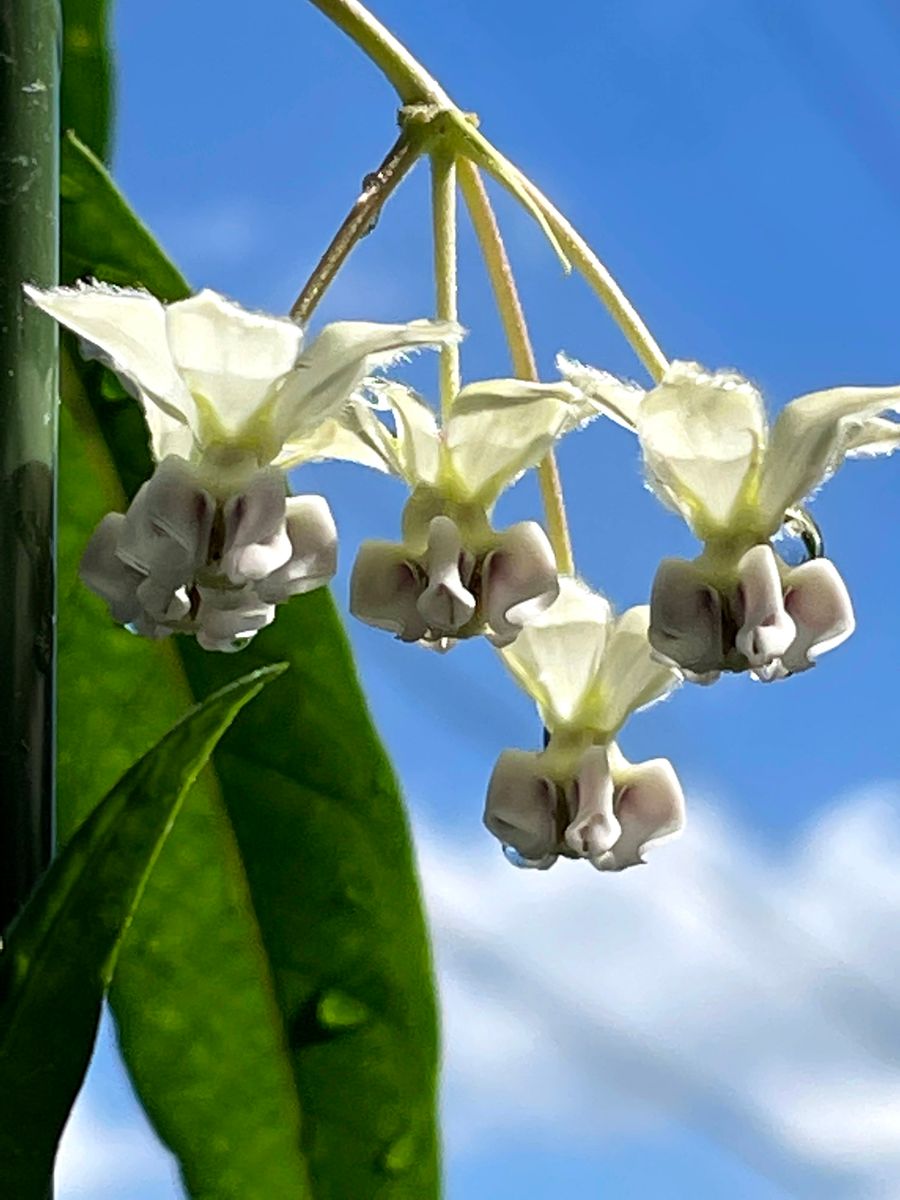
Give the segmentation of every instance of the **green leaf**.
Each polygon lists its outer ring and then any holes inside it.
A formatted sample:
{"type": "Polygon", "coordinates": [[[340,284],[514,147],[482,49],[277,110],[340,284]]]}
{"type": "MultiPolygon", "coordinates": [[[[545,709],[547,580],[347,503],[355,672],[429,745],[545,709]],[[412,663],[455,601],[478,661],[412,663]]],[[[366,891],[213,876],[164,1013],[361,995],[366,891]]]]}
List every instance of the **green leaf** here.
{"type": "Polygon", "coordinates": [[[183,799],[216,743],[240,709],[285,667],[277,666],[255,672],[221,690],[183,719],[155,748],[133,766],[94,810],[44,876],[30,901],[12,926],[0,960],[0,1194],[22,1200],[45,1200],[50,1185],[57,1142],[84,1076],[120,940],[183,799]]]}
{"type": "MultiPolygon", "coordinates": [[[[293,669],[236,723],[213,759],[222,802],[211,792],[191,794],[150,878],[119,960],[112,996],[122,1048],[136,1087],[156,1128],[180,1159],[187,1189],[202,1200],[361,1199],[428,1200],[439,1192],[435,1116],[437,1026],[427,939],[402,800],[365,706],[340,622],[327,591],[293,599],[239,657],[205,654],[187,639],[178,639],[178,650],[192,690],[199,695],[246,667],[283,657],[293,669]]],[[[64,458],[62,512],[74,522],[63,584],[74,587],[77,547],[83,545],[100,511],[117,503],[96,491],[114,473],[129,495],[151,469],[137,408],[95,363],[80,362],[64,391],[88,469],[64,458]]],[[[91,654],[99,671],[111,670],[108,703],[93,701],[133,739],[144,697],[129,704],[126,687],[139,677],[155,698],[167,686],[162,664],[172,645],[141,646],[141,665],[135,669],[138,640],[113,627],[91,597],[77,602],[78,628],[62,608],[63,751],[69,775],[60,800],[63,812],[79,812],[78,780],[107,767],[79,741],[73,695],[85,706],[91,654]]],[[[184,285],[98,165],[72,142],[81,187],[66,217],[68,268],[124,284],[139,282],[165,298],[181,295],[184,285]]]]}
{"type": "Polygon", "coordinates": [[[112,96],[113,83],[111,58],[108,46],[109,0],[63,0],[63,55],[61,101],[61,129],[74,131],[102,160],[109,160],[111,146],[112,96]]]}

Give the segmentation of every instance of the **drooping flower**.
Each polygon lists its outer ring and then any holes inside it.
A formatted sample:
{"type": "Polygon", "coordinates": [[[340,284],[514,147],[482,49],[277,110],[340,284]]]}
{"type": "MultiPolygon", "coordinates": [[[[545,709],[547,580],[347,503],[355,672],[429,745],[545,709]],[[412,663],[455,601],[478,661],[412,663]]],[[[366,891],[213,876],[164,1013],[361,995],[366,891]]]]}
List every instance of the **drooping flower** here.
{"type": "Polygon", "coordinates": [[[534,521],[522,521],[501,532],[491,527],[490,516],[497,497],[527,469],[537,464],[556,439],[593,416],[593,408],[571,386],[500,379],[474,383],[460,390],[442,429],[430,407],[409,388],[394,382],[373,384],[374,403],[358,397],[340,417],[311,438],[285,448],[287,463],[319,457],[342,458],[363,463],[401,478],[412,489],[402,517],[403,542],[371,541],[362,544],[351,577],[350,609],[358,618],[410,642],[419,641],[445,649],[459,639],[485,634],[498,646],[510,643],[528,620],[551,604],[558,593],[556,558],[542,527],[534,521]],[[393,414],[394,432],[379,417],[379,407],[393,414]]]}
{"type": "Polygon", "coordinates": [[[640,863],[645,846],[681,831],[684,823],[684,795],[670,762],[660,759],[634,764],[625,759],[613,739],[631,713],[666,695],[678,682],[678,673],[654,660],[647,638],[648,606],[635,607],[615,618],[607,601],[571,577],[561,577],[559,598],[523,630],[514,644],[500,651],[503,660],[519,683],[536,702],[547,735],[542,751],[507,750],[499,757],[489,784],[484,820],[487,827],[502,843],[508,858],[517,866],[546,869],[560,856],[588,859],[599,870],[619,870],[640,863]]]}
{"type": "Polygon", "coordinates": [[[84,582],[107,601],[113,618],[154,639],[175,632],[192,632],[206,649],[235,650],[273,619],[278,602],[327,583],[335,572],[337,538],[329,507],[321,496],[288,496],[281,460],[285,442],[310,437],[344,407],[367,372],[405,348],[454,340],[461,334],[456,325],[422,320],[399,326],[346,321],[327,326],[306,350],[301,329],[292,320],[250,312],[210,290],[166,306],[147,292],[97,284],[47,290],[25,287],[30,300],[78,335],[87,353],[108,365],[138,399],[146,419],[156,471],[138,492],[126,514],[108,513],[89,542],[80,570],[84,582]]]}
{"type": "Polygon", "coordinates": [[[649,484],[663,502],[681,515],[705,546],[696,560],[663,559],[653,584],[649,638],[657,653],[697,682],[712,682],[722,670],[750,672],[767,681],[809,669],[820,655],[850,637],[855,625],[850,595],[834,563],[819,556],[792,568],[771,544],[792,513],[847,457],[890,453],[900,445],[900,422],[883,417],[900,406],[900,387],[844,387],[804,395],[788,403],[770,429],[759,392],[749,381],[732,371],[709,372],[693,362],[673,362],[660,383],[648,391],[561,356],[559,363],[563,376],[612,419],[638,434],[649,484]]]}

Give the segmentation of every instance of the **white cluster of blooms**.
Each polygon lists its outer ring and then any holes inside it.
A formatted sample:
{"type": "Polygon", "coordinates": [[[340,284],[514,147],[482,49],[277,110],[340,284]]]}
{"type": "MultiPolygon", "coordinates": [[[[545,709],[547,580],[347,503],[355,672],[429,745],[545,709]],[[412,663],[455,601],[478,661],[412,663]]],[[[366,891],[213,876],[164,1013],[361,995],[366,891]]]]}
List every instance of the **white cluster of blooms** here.
{"type": "Polygon", "coordinates": [[[537,705],[547,736],[542,751],[504,751],[490,779],[484,820],[515,865],[545,870],[561,856],[586,859],[603,872],[641,863],[644,847],[681,830],[685,803],[677,777],[666,760],[629,764],[614,740],[630,714],[669,693],[684,679],[710,684],[724,671],[748,671],[761,680],[781,679],[807,668],[854,631],[850,594],[833,563],[820,556],[790,567],[772,545],[788,514],[849,456],[888,453],[900,445],[900,423],[884,417],[900,406],[900,388],[842,388],[805,395],[787,405],[769,430],[760,394],[743,376],[673,361],[660,383],[648,391],[561,356],[561,381],[547,384],[499,378],[470,384],[453,399],[442,426],[427,403],[404,385],[369,375],[410,347],[446,345],[462,335],[452,322],[418,321],[397,325],[345,322],[328,325],[307,350],[295,322],[246,311],[211,291],[166,306],[145,292],[86,285],[27,293],[116,372],[143,406],[157,467],[124,513],[107,514],[83,555],[82,579],[108,603],[113,619],[148,637],[190,632],[208,650],[237,650],[274,619],[277,604],[329,582],[336,568],[337,534],[323,497],[286,495],[286,469],[314,459],[346,459],[398,477],[409,487],[400,542],[363,542],[352,572],[349,609],[359,618],[402,639],[446,649],[461,640],[484,634],[537,705]],[[704,543],[696,560],[664,559],[656,573],[649,604],[615,617],[607,601],[576,578],[559,574],[554,550],[540,525],[528,520],[498,532],[490,519],[500,493],[543,458],[557,439],[603,413],[639,437],[649,484],[704,543]]]}

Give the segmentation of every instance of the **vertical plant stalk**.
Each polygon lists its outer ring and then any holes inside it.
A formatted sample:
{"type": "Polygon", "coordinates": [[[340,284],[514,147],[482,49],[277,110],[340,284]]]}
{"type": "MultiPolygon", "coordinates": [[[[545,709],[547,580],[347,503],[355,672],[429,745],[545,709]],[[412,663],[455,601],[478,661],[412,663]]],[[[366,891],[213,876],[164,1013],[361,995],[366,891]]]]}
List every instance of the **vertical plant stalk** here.
{"type": "MultiPolygon", "coordinates": [[[[439,319],[456,322],[458,318],[457,205],[457,182],[456,163],[452,154],[438,147],[431,154],[432,179],[432,198],[436,300],[436,314],[439,319]]],[[[441,409],[444,421],[448,420],[454,399],[460,389],[460,361],[458,343],[453,343],[440,348],[440,387],[441,409]]]]}
{"type": "MultiPolygon", "coordinates": [[[[472,221],[487,270],[506,337],[515,374],[520,379],[538,381],[538,374],[536,362],[515,280],[495,215],[478,169],[469,160],[460,160],[458,167],[459,184],[472,221]]],[[[574,559],[565,508],[561,480],[552,448],[539,466],[538,472],[549,537],[555,553],[559,570],[565,574],[574,574],[574,559]]]]}
{"type": "Polygon", "coordinates": [[[49,861],[52,847],[54,765],[54,651],[56,402],[57,325],[26,305],[21,285],[27,280],[47,287],[58,280],[58,117],[60,18],[57,0],[0,0],[0,365],[0,594],[3,600],[3,619],[0,623],[0,930],[7,927],[49,861]]]}
{"type": "Polygon", "coordinates": [[[305,324],[356,244],[372,230],[382,208],[389,197],[420,156],[422,150],[421,143],[404,130],[378,168],[365,178],[362,191],[291,308],[290,317],[301,325],[305,324]]]}

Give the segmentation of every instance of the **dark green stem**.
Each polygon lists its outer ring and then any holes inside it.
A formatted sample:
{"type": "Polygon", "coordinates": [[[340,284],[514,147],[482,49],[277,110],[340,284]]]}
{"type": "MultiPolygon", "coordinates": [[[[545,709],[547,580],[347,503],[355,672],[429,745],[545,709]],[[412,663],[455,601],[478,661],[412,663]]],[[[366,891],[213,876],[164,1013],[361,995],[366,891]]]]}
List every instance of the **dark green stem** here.
{"type": "Polygon", "coordinates": [[[0,604],[0,931],[25,901],[49,859],[52,847],[54,760],[54,582],[57,342],[54,323],[26,305],[21,286],[25,280],[48,286],[58,279],[58,106],[60,30],[57,0],[0,0],[0,604]]]}

